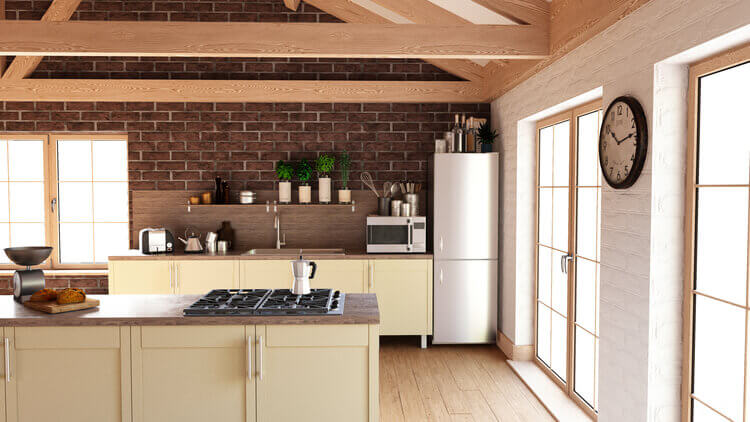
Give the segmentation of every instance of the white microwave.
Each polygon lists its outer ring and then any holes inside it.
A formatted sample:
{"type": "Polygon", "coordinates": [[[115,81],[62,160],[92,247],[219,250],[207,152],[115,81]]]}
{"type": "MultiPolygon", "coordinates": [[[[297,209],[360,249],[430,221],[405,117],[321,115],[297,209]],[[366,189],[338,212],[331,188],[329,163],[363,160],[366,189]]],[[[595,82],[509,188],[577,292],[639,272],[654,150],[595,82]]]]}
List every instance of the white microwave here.
{"type": "Polygon", "coordinates": [[[367,216],[367,253],[426,253],[427,224],[425,216],[403,217],[379,216],[367,216]]]}

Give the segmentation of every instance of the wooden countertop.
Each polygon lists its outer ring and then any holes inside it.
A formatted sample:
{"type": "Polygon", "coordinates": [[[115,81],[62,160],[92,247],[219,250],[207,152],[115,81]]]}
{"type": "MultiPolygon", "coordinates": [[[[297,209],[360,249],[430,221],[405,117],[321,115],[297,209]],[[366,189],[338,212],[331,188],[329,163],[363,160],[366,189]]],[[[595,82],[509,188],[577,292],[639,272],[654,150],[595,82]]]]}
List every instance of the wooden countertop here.
{"type": "Polygon", "coordinates": [[[183,316],[183,309],[195,302],[201,295],[90,295],[101,302],[98,308],[58,314],[48,314],[28,308],[15,302],[12,296],[0,296],[0,326],[26,327],[47,326],[104,326],[209,325],[302,324],[379,324],[379,312],[376,294],[346,294],[343,315],[299,316],[223,316],[189,317],[183,316]]]}
{"type": "MultiPolygon", "coordinates": [[[[108,259],[112,261],[151,260],[290,260],[292,256],[258,255],[244,255],[245,251],[230,251],[224,254],[216,253],[211,254],[207,253],[185,253],[182,251],[166,254],[153,254],[151,255],[143,254],[138,251],[132,251],[132,254],[127,255],[109,256],[108,259]]],[[[305,254],[304,258],[310,260],[327,260],[348,259],[352,260],[363,259],[432,259],[434,255],[427,253],[382,254],[369,254],[363,251],[347,251],[342,255],[311,255],[305,254]]]]}

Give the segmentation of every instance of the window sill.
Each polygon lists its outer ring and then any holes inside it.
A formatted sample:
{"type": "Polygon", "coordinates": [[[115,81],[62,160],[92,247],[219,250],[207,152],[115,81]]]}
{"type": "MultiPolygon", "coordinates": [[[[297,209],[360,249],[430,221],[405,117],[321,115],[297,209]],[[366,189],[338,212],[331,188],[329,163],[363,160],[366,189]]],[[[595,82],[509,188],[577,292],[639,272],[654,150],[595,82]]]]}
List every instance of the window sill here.
{"type": "Polygon", "coordinates": [[[521,379],[557,421],[592,421],[594,420],[586,413],[569,397],[560,388],[557,384],[553,381],[532,361],[516,361],[508,360],[507,362],[512,369],[521,379]]]}
{"type": "MultiPolygon", "coordinates": [[[[108,270],[104,269],[80,270],[54,270],[44,269],[44,274],[52,277],[57,276],[98,276],[108,275],[108,270]]],[[[16,271],[12,270],[0,270],[0,276],[8,276],[12,275],[16,271]]]]}

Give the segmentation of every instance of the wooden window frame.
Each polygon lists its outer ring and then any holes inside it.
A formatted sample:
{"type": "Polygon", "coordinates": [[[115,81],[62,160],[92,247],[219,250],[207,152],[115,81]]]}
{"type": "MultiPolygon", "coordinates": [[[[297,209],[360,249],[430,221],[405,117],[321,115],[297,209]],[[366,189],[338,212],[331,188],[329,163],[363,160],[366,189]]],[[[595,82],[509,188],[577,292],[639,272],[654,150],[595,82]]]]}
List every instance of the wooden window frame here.
{"type": "MultiPolygon", "coordinates": [[[[683,422],[692,422],[692,399],[696,399],[718,414],[729,420],[724,414],[693,396],[693,357],[694,335],[694,295],[702,293],[695,291],[695,271],[697,190],[699,186],[697,178],[697,152],[699,137],[699,86],[700,78],[746,63],[750,63],[750,44],[746,44],[695,63],[690,66],[689,75],[688,104],[688,128],[685,203],[685,259],[683,305],[683,368],[681,400],[683,422]]],[[[746,313],[745,321],[746,331],[744,403],[743,414],[746,421],[750,416],[750,365],[748,354],[750,346],[750,311],[747,305],[750,305],[750,255],[748,260],[748,274],[746,278],[746,313]]],[[[748,236],[748,250],[750,254],[750,236],[748,236]]]]}
{"type": "MultiPolygon", "coordinates": [[[[59,262],[59,202],[55,207],[53,212],[51,204],[52,200],[57,198],[58,187],[57,156],[57,140],[71,140],[128,141],[128,135],[123,133],[111,133],[107,134],[86,132],[76,133],[62,133],[54,132],[36,133],[22,132],[18,133],[12,132],[0,132],[0,139],[17,140],[40,140],[44,142],[44,182],[45,234],[48,244],[54,248],[53,252],[45,263],[37,268],[48,270],[64,270],[69,271],[82,270],[86,271],[107,269],[107,264],[64,264],[59,262]]],[[[12,270],[24,268],[11,264],[1,264],[0,270],[12,270]]]]}
{"type": "Polygon", "coordinates": [[[598,412],[588,405],[574,390],[575,382],[575,330],[576,324],[575,311],[576,307],[575,298],[576,276],[575,265],[568,264],[567,307],[566,325],[567,335],[566,372],[567,383],[560,379],[538,356],[537,346],[538,292],[539,284],[538,280],[539,240],[539,202],[540,182],[539,178],[540,140],[540,131],[544,128],[552,126],[569,120],[569,155],[568,206],[568,251],[553,250],[571,255],[574,261],[577,255],[576,243],[577,237],[576,225],[577,219],[577,197],[578,141],[577,134],[579,117],[602,109],[602,100],[598,99],[536,122],[535,149],[537,169],[535,176],[535,193],[536,197],[534,250],[534,359],[534,363],[551,379],[587,414],[594,420],[598,420],[598,412]]]}

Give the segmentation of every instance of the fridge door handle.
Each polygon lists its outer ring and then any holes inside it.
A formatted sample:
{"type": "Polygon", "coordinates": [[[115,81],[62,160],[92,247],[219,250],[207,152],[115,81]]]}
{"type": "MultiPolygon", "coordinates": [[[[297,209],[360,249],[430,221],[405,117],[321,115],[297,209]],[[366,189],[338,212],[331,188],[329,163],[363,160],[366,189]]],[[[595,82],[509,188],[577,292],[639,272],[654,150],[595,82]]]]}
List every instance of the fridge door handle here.
{"type": "Polygon", "coordinates": [[[442,267],[439,272],[439,279],[441,286],[443,283],[443,278],[444,280],[443,273],[442,267]]]}
{"type": "Polygon", "coordinates": [[[443,239],[441,235],[439,238],[439,251],[443,252],[443,239]]]}

